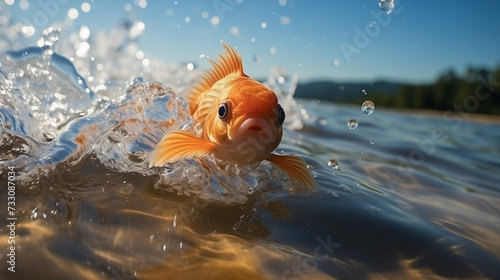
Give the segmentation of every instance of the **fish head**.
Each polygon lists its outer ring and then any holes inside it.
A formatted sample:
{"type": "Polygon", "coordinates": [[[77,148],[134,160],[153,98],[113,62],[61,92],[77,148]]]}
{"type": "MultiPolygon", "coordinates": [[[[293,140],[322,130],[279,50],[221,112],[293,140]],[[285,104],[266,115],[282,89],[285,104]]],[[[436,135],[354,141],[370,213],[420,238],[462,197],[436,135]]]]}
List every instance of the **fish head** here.
{"type": "Polygon", "coordinates": [[[245,76],[234,76],[220,82],[224,84],[224,94],[219,95],[218,100],[213,104],[212,115],[207,118],[208,125],[204,130],[210,140],[217,143],[220,147],[217,152],[218,157],[237,163],[246,164],[266,159],[281,141],[285,116],[284,110],[279,104],[275,93],[257,81],[245,76]]]}

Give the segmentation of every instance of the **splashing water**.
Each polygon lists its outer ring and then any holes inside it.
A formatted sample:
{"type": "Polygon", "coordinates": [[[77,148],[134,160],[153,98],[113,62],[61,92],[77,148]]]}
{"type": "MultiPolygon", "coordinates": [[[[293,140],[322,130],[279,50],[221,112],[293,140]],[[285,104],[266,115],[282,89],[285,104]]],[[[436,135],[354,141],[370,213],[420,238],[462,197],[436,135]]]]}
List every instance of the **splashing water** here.
{"type": "Polygon", "coordinates": [[[304,127],[304,119],[308,118],[306,110],[293,98],[298,82],[298,74],[289,74],[287,70],[278,66],[272,67],[271,75],[269,76],[265,85],[274,91],[280,100],[282,106],[286,113],[285,123],[289,129],[299,130],[304,127]]]}
{"type": "Polygon", "coordinates": [[[367,116],[368,116],[374,113],[375,109],[375,104],[371,101],[368,100],[364,102],[363,103],[361,107],[362,112],[367,116]]]}
{"type": "Polygon", "coordinates": [[[60,34],[60,30],[52,27],[46,28],[48,29],[43,30],[41,38],[38,40],[37,45],[40,47],[49,46],[47,47],[53,48],[55,44],[59,41],[60,34]]]}
{"type": "MultiPolygon", "coordinates": [[[[95,96],[94,92],[88,87],[84,79],[79,75],[71,62],[66,58],[54,52],[51,48],[56,41],[51,41],[41,47],[31,47],[15,51],[7,51],[1,61],[4,71],[9,74],[5,77],[3,83],[15,85],[15,91],[19,90],[18,96],[25,101],[25,104],[41,127],[44,137],[37,135],[29,135],[38,140],[49,140],[55,138],[67,123],[76,118],[93,112],[99,100],[95,96]]],[[[8,98],[9,92],[4,93],[3,98],[8,98]]]]}
{"type": "MultiPolygon", "coordinates": [[[[181,195],[195,195],[201,199],[221,201],[228,203],[244,202],[247,195],[260,190],[271,177],[287,180],[275,167],[266,162],[246,167],[217,163],[210,155],[200,161],[188,160],[178,163],[174,168],[148,168],[145,158],[163,136],[172,129],[184,129],[200,135],[200,127],[191,117],[186,103],[173,90],[158,83],[146,83],[141,77],[126,81],[128,73],[144,73],[145,77],[162,80],[178,86],[179,91],[191,84],[199,72],[182,66],[174,67],[157,62],[155,70],[161,69],[165,71],[149,71],[152,66],[137,62],[138,57],[135,39],[142,34],[140,21],[135,20],[133,24],[125,24],[130,30],[118,28],[110,34],[96,34],[104,48],[99,45],[93,46],[80,53],[81,42],[89,42],[92,35],[86,26],[77,31],[78,36],[68,36],[74,41],[68,42],[62,37],[60,30],[50,27],[43,31],[37,47],[30,47],[4,53],[1,62],[1,112],[4,112],[3,125],[7,129],[3,137],[9,139],[19,134],[19,141],[9,141],[11,147],[9,152],[3,155],[3,159],[13,159],[11,163],[16,165],[25,184],[34,186],[62,164],[73,166],[83,161],[89,156],[93,157],[108,169],[119,172],[137,172],[146,176],[157,174],[160,178],[153,186],[158,193],[176,192],[181,195]],[[72,62],[57,51],[67,52],[73,49],[72,62]],[[119,71],[105,71],[110,67],[114,69],[128,69],[122,76],[119,71]],[[142,65],[142,68],[125,67],[120,65],[142,65]],[[114,57],[98,55],[104,52],[114,57]],[[87,75],[79,75],[80,70],[87,75]],[[212,174],[207,174],[207,167],[212,174]],[[23,135],[31,137],[27,140],[23,135]]],[[[277,68],[269,78],[268,83],[282,100],[281,103],[287,112],[288,125],[296,129],[301,129],[304,109],[299,106],[293,98],[298,79],[297,75],[287,75],[286,70],[277,68]]]]}
{"type": "Polygon", "coordinates": [[[394,9],[395,5],[394,0],[379,0],[379,7],[380,9],[388,14],[391,14],[393,9],[394,9]]]}

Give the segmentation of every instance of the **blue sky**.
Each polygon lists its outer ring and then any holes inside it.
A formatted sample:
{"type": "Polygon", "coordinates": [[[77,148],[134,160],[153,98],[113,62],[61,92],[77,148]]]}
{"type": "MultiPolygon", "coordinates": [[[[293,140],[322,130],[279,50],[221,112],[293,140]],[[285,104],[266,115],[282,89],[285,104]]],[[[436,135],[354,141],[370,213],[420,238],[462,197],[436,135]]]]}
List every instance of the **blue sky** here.
{"type": "Polygon", "coordinates": [[[175,1],[109,1],[99,0],[89,1],[47,0],[30,1],[27,9],[25,0],[0,0],[7,3],[15,21],[23,23],[34,22],[36,16],[40,16],[37,32],[54,22],[64,20],[70,7],[79,10],[79,16],[74,21],[73,26],[87,25],[93,33],[98,29],[110,29],[117,25],[118,21],[129,16],[125,6],[131,7],[137,18],[145,24],[145,31],[138,44],[148,57],[178,63],[192,62],[201,67],[209,67],[201,54],[214,57],[216,52],[222,51],[220,40],[228,42],[242,52],[246,73],[258,78],[267,77],[273,65],[281,65],[290,72],[298,74],[301,81],[327,79],[337,81],[374,81],[382,79],[417,83],[433,81],[437,75],[452,67],[460,73],[468,66],[484,66],[492,68],[500,65],[500,1],[457,1],[406,0],[396,1],[396,7],[391,15],[384,14],[380,11],[377,0],[314,1],[298,0],[220,0],[198,1],[179,0],[175,1]],[[91,8],[87,13],[82,10],[82,3],[88,3],[91,8]],[[46,19],[40,14],[45,13],[46,19]]]}

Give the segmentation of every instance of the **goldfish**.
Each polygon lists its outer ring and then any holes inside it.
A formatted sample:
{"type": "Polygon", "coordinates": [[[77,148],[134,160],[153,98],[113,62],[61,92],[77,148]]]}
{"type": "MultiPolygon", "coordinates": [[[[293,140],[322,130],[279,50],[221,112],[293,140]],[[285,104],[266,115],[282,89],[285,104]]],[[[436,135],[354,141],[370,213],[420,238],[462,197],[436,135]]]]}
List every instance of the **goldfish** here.
{"type": "Polygon", "coordinates": [[[261,83],[244,74],[242,57],[232,46],[223,42],[224,54],[218,54],[217,61],[208,58],[212,68],[205,73],[192,88],[187,97],[190,112],[194,119],[202,125],[202,131],[200,137],[183,130],[176,130],[167,133],[148,156],[149,166],[162,166],[169,162],[173,162],[183,159],[213,154],[216,158],[240,165],[246,165],[267,160],[276,166],[294,180],[298,182],[307,190],[317,189],[317,184],[301,158],[290,155],[279,155],[273,152],[281,142],[285,117],[285,111],[278,102],[276,94],[261,83]]]}

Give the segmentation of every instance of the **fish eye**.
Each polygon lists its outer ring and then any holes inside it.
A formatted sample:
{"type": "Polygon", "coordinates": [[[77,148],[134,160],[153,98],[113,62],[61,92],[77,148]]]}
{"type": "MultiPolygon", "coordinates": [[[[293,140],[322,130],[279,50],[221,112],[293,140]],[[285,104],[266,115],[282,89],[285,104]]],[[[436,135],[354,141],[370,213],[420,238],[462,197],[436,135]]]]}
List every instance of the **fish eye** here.
{"type": "Polygon", "coordinates": [[[223,120],[227,117],[228,113],[228,105],[227,103],[223,103],[219,106],[218,113],[218,117],[222,120],[223,120]]]}
{"type": "Polygon", "coordinates": [[[282,124],[284,123],[286,115],[285,116],[285,112],[284,110],[279,104],[278,106],[278,113],[279,123],[282,124]]]}

